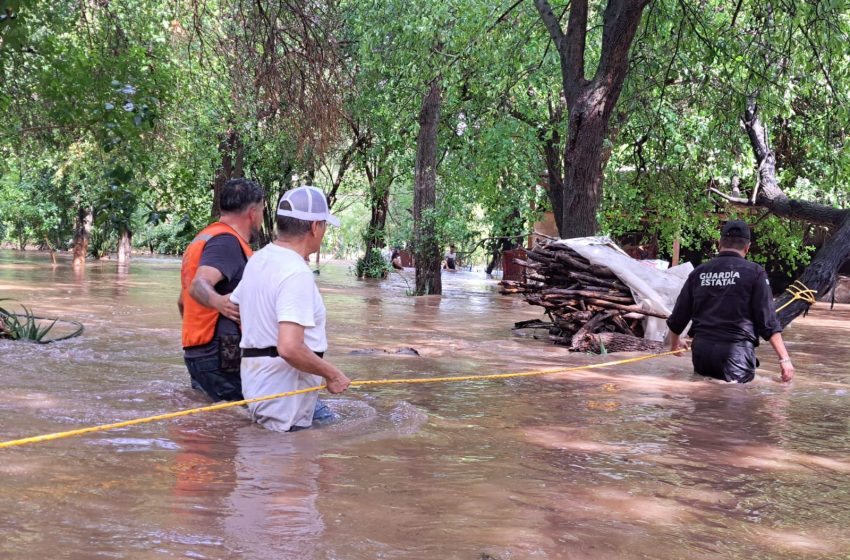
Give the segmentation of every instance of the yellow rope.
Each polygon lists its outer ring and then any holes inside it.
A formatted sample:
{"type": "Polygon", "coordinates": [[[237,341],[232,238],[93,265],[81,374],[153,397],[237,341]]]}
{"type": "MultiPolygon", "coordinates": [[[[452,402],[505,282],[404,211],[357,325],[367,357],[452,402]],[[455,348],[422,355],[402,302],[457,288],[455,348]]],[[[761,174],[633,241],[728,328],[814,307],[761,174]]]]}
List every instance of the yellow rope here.
{"type": "MultiPolygon", "coordinates": [[[[153,422],[224,409],[237,406],[317,391],[326,388],[325,384],[315,387],[238,401],[230,401],[207,406],[119,422],[19,439],[0,442],[0,449],[37,443],[153,422]]],[[[524,377],[613,366],[636,362],[684,352],[684,348],[679,350],[582,366],[499,374],[440,377],[352,381],[350,387],[374,385],[475,381],[524,377]]]]}
{"type": "Polygon", "coordinates": [[[807,286],[797,279],[785,290],[792,295],[791,299],[776,310],[778,312],[797,300],[802,300],[811,305],[815,303],[817,292],[808,288],[807,286]]]}

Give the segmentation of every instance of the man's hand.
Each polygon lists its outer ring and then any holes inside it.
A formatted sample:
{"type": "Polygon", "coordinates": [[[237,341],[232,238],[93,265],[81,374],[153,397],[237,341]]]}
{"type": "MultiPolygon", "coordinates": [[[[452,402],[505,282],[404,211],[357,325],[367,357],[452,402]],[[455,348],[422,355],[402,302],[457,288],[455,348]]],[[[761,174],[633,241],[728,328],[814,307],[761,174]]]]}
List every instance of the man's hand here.
{"type": "Polygon", "coordinates": [[[781,378],[782,382],[789,382],[794,376],[794,368],[782,338],[781,333],[777,332],[772,335],[768,340],[779,358],[779,360],[781,371],[781,378]]]}
{"type": "Polygon", "coordinates": [[[205,266],[200,266],[189,288],[189,295],[202,305],[216,310],[223,316],[238,323],[240,321],[239,306],[230,301],[230,294],[221,295],[216,292],[214,286],[218,284],[224,277],[219,270],[213,267],[205,266]]]}
{"type": "Polygon", "coordinates": [[[304,344],[304,333],[305,327],[296,323],[284,321],[279,323],[277,347],[279,356],[288,362],[290,366],[298,370],[320,376],[325,379],[325,384],[329,393],[336,394],[344,392],[349,386],[352,381],[334,365],[318,356],[304,344]]]}
{"type": "Polygon", "coordinates": [[[338,375],[331,378],[327,378],[326,386],[328,391],[332,394],[336,394],[344,392],[350,385],[351,381],[345,374],[338,370],[338,375]]]}
{"type": "Polygon", "coordinates": [[[787,361],[781,360],[780,362],[781,374],[781,378],[782,382],[789,382],[793,379],[795,372],[794,367],[789,358],[787,361]]]}
{"type": "Polygon", "coordinates": [[[240,319],[239,306],[230,300],[230,294],[215,297],[214,305],[215,309],[223,316],[235,322],[240,323],[240,319]]]}
{"type": "MultiPolygon", "coordinates": [[[[690,345],[679,336],[671,331],[669,334],[670,347],[670,351],[674,352],[678,350],[688,350],[690,345]]],[[[681,357],[684,355],[684,352],[679,352],[674,356],[681,357]]]]}

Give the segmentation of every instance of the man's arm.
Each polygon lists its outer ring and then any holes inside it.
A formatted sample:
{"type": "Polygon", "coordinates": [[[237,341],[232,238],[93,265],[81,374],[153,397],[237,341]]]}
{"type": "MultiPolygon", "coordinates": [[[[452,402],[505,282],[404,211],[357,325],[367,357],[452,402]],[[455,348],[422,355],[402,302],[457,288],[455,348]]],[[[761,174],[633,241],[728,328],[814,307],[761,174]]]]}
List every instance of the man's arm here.
{"type": "Polygon", "coordinates": [[[283,358],[293,367],[301,371],[317,375],[325,378],[328,391],[333,394],[340,393],[346,390],[350,384],[350,379],[335,366],[319,357],[304,344],[304,327],[296,323],[288,322],[280,322],[279,326],[277,346],[278,354],[283,358]]]}
{"type": "Polygon", "coordinates": [[[217,310],[222,315],[236,322],[240,321],[238,305],[230,301],[229,294],[225,295],[221,295],[216,292],[214,286],[224,278],[223,274],[216,268],[208,266],[199,266],[195,276],[189,288],[189,292],[190,296],[203,306],[217,310]]]}
{"type": "MultiPolygon", "coordinates": [[[[669,334],[670,351],[685,350],[689,349],[689,345],[681,340],[680,334],[675,333],[671,330],[669,334]]],[[[682,356],[681,352],[676,356],[682,356]]]]}
{"type": "Polygon", "coordinates": [[[184,311],[184,307],[182,289],[181,292],[178,298],[177,304],[181,319],[183,317],[184,311]]]}
{"type": "Polygon", "coordinates": [[[779,358],[779,360],[781,371],[781,378],[783,382],[789,382],[794,376],[795,371],[788,352],[785,346],[781,333],[776,332],[768,340],[779,358]]]}
{"type": "Polygon", "coordinates": [[[781,380],[786,383],[794,377],[794,368],[781,335],[782,327],[775,312],[773,298],[766,272],[761,270],[754,285],[754,293],[752,301],[752,310],[754,326],[758,335],[770,343],[780,360],[781,380]]]}
{"type": "MultiPolygon", "coordinates": [[[[691,276],[689,276],[682,288],[672,312],[666,323],[670,331],[669,333],[670,351],[675,351],[681,349],[688,349],[687,345],[681,342],[680,336],[691,319],[693,311],[692,295],[691,290],[691,276]]],[[[683,355],[680,352],[679,356],[683,355]]]]}

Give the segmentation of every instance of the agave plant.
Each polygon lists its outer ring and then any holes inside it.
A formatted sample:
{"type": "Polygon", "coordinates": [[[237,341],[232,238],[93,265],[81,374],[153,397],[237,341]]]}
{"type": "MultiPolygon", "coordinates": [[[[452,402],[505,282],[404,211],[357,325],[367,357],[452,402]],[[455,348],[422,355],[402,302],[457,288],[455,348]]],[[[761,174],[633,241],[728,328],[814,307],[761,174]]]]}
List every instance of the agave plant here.
{"type": "MultiPolygon", "coordinates": [[[[44,342],[44,338],[56,323],[56,319],[48,325],[42,326],[39,324],[39,320],[30,309],[23,305],[21,306],[25,312],[21,314],[12,312],[0,306],[0,338],[8,338],[14,340],[27,340],[40,343],[44,342]]],[[[0,301],[7,301],[9,298],[0,298],[0,301]]]]}

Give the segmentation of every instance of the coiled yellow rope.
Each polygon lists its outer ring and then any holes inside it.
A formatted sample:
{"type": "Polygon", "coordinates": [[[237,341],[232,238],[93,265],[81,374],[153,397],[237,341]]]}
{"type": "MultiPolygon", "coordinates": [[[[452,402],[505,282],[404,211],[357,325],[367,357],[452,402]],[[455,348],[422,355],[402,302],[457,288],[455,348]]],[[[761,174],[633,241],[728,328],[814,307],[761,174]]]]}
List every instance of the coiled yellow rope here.
{"type": "MultiPolygon", "coordinates": [[[[325,384],[315,387],[238,401],[231,401],[180,411],[90,427],[0,442],[0,449],[37,443],[153,422],[224,409],[237,406],[317,391],[326,388],[325,384]]],[[[407,384],[491,380],[533,376],[582,370],[621,365],[685,352],[685,348],[679,350],[589,365],[499,374],[440,377],[352,381],[350,387],[359,387],[371,385],[407,384]]]]}
{"type": "Polygon", "coordinates": [[[804,301],[810,305],[815,304],[817,292],[808,288],[807,286],[797,279],[785,290],[793,296],[790,300],[778,308],[776,312],[780,311],[798,299],[804,301]]]}

